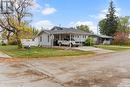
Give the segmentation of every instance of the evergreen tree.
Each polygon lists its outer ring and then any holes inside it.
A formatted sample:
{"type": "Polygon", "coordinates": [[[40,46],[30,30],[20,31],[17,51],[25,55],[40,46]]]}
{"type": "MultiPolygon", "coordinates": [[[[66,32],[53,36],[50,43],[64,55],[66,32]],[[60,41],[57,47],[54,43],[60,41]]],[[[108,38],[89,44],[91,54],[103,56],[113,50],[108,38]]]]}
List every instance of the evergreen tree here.
{"type": "Polygon", "coordinates": [[[116,11],[114,5],[113,6],[113,1],[111,1],[110,4],[108,11],[108,12],[105,19],[101,20],[99,23],[100,33],[106,35],[110,36],[114,36],[114,35],[118,29],[118,25],[119,19],[115,14],[116,11]],[[105,23],[102,23],[103,22],[105,23]]]}

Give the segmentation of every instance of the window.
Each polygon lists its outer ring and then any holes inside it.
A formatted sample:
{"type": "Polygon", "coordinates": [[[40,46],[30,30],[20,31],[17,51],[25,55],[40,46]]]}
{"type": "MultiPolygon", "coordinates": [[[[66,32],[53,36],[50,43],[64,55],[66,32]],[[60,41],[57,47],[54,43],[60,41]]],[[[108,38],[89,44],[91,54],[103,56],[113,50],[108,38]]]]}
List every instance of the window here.
{"type": "Polygon", "coordinates": [[[35,39],[32,39],[32,41],[35,41],[35,39]]]}
{"type": "Polygon", "coordinates": [[[86,38],[86,35],[84,35],[84,38],[86,38]]]}
{"type": "Polygon", "coordinates": [[[49,41],[49,34],[48,36],[48,43],[49,41]]]}
{"type": "Polygon", "coordinates": [[[40,42],[42,42],[42,36],[40,36],[40,42]]]}

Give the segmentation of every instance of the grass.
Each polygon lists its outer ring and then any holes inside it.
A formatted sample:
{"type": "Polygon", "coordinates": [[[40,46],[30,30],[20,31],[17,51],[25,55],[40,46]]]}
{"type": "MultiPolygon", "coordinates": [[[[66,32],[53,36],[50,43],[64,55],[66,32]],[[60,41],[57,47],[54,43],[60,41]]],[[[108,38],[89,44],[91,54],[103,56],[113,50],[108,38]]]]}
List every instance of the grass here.
{"type": "Polygon", "coordinates": [[[0,46],[0,51],[1,51],[7,54],[12,57],[19,58],[39,58],[54,57],[69,56],[77,56],[84,55],[95,54],[92,52],[87,52],[72,50],[64,50],[60,49],[46,48],[35,47],[31,47],[31,49],[27,50],[29,49],[17,49],[17,46],[0,46]]]}
{"type": "Polygon", "coordinates": [[[95,47],[100,48],[101,48],[109,50],[117,51],[130,50],[130,46],[124,46],[112,45],[95,45],[95,47]]]}

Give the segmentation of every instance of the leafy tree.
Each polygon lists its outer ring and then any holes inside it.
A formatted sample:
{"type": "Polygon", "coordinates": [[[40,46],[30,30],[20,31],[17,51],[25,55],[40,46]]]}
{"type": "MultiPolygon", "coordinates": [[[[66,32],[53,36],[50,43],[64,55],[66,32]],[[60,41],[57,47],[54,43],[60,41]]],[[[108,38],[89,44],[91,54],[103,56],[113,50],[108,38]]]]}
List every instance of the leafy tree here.
{"type": "Polygon", "coordinates": [[[7,40],[7,44],[9,40],[12,33],[12,32],[5,30],[1,33],[1,36],[3,40],[7,40]]]}
{"type": "Polygon", "coordinates": [[[8,31],[4,30],[1,35],[2,39],[7,39],[7,32],[8,31]]]}
{"type": "Polygon", "coordinates": [[[125,45],[128,41],[128,33],[122,32],[116,32],[114,35],[114,44],[119,45],[125,45]]]}
{"type": "Polygon", "coordinates": [[[27,21],[25,20],[27,17],[31,17],[32,16],[30,12],[29,11],[30,7],[34,4],[32,4],[33,0],[11,0],[11,5],[12,3],[14,8],[13,10],[13,14],[9,14],[8,11],[6,14],[6,12],[3,14],[1,14],[0,22],[0,26],[1,28],[10,32],[13,32],[15,34],[18,47],[18,48],[22,48],[21,39],[21,35],[23,35],[23,32],[27,32],[26,33],[30,30],[30,26],[29,28],[27,21]]]}
{"type": "MultiPolygon", "coordinates": [[[[16,31],[19,31],[20,36],[24,35],[24,36],[27,35],[28,36],[32,33],[33,29],[28,25],[28,23],[25,22],[21,22],[20,25],[19,25],[19,21],[17,21],[15,18],[12,18],[11,16],[9,20],[9,24],[10,24],[10,26],[12,26],[16,31]],[[18,25],[19,25],[19,26],[18,25]]],[[[15,32],[14,34],[18,32],[15,32]]],[[[17,35],[16,36],[17,36],[17,35]]]]}
{"type": "Polygon", "coordinates": [[[115,15],[116,10],[115,9],[114,4],[113,6],[113,1],[111,1],[110,4],[108,11],[107,15],[106,13],[106,18],[100,21],[99,24],[100,33],[104,35],[113,36],[114,36],[114,34],[118,29],[119,18],[115,15]]]}
{"type": "Polygon", "coordinates": [[[39,30],[35,28],[32,28],[32,33],[34,37],[38,35],[37,34],[39,33],[39,30]]]}
{"type": "Polygon", "coordinates": [[[93,46],[94,44],[94,39],[92,37],[88,37],[85,42],[85,45],[88,46],[93,46]]]}
{"type": "Polygon", "coordinates": [[[122,45],[127,43],[128,41],[128,37],[130,32],[129,31],[130,28],[129,25],[130,24],[129,19],[130,17],[128,16],[124,16],[126,17],[121,17],[119,21],[118,30],[119,31],[114,34],[114,43],[117,44],[122,45]]]}
{"type": "Polygon", "coordinates": [[[11,45],[17,45],[17,42],[15,34],[12,34],[9,39],[8,44],[11,45]]]}
{"type": "Polygon", "coordinates": [[[107,33],[106,28],[106,24],[105,26],[106,22],[106,19],[104,19],[100,21],[99,24],[100,33],[104,35],[106,35],[106,31],[107,33]]]}
{"type": "Polygon", "coordinates": [[[118,26],[119,30],[118,31],[122,32],[129,33],[130,26],[129,28],[130,22],[129,23],[130,16],[124,16],[126,17],[121,17],[119,21],[119,25],[118,26]]]}
{"type": "Polygon", "coordinates": [[[78,26],[75,28],[86,32],[90,32],[91,34],[92,30],[91,32],[89,28],[87,25],[82,25],[78,26]]]}

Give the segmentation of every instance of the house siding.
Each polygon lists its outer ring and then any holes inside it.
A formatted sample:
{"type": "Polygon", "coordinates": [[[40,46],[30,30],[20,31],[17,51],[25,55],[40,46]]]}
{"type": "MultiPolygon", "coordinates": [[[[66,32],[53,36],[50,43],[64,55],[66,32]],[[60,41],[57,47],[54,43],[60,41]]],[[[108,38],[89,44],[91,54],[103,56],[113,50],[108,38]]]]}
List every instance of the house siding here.
{"type": "Polygon", "coordinates": [[[39,37],[39,45],[42,46],[51,46],[51,42],[50,35],[46,33],[42,33],[39,37]],[[40,40],[41,37],[42,40],[40,40]]]}

